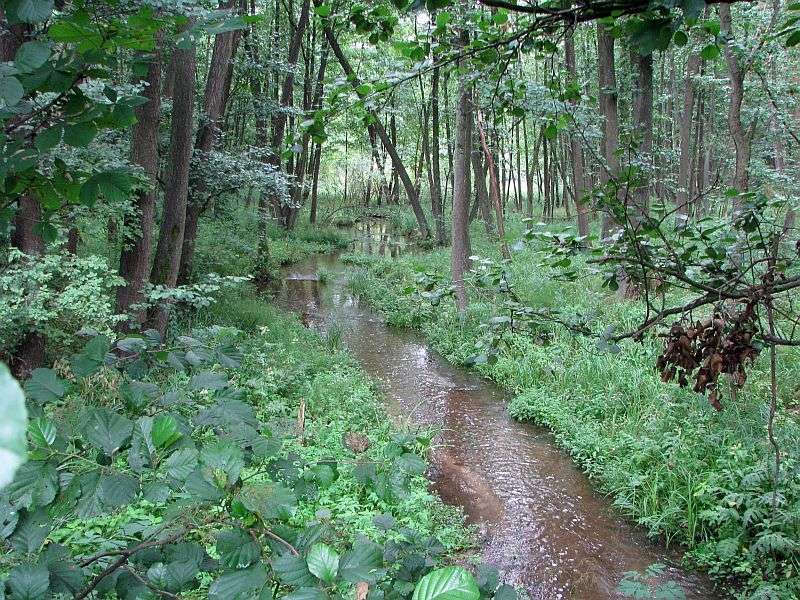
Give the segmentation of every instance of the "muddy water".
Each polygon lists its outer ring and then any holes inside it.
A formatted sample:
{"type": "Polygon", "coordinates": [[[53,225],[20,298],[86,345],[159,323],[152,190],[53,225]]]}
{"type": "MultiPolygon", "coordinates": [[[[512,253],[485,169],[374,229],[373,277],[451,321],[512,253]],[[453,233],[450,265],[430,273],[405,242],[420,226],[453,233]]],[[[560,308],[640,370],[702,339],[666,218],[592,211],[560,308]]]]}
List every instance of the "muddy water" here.
{"type": "MultiPolygon", "coordinates": [[[[343,344],[369,374],[379,380],[393,412],[415,424],[436,426],[441,432],[430,475],[434,487],[446,502],[462,506],[470,522],[477,523],[482,532],[484,560],[500,568],[507,582],[525,587],[532,599],[585,599],[616,598],[615,589],[626,571],[644,569],[655,561],[675,565],[675,556],[647,540],[644,535],[614,514],[607,499],[594,494],[587,478],[575,468],[567,455],[555,447],[547,430],[512,420],[506,411],[507,393],[477,375],[453,366],[429,349],[421,335],[385,326],[380,318],[347,292],[343,268],[336,255],[316,257],[291,269],[276,296],[280,304],[301,314],[305,323],[323,329],[334,327],[341,332],[343,344]],[[324,286],[314,279],[321,266],[331,274],[324,286]]],[[[403,243],[392,239],[383,224],[373,223],[358,231],[355,249],[390,256],[403,252],[403,243]]],[[[689,598],[715,598],[705,583],[670,565],[668,578],[679,582],[689,598]]]]}

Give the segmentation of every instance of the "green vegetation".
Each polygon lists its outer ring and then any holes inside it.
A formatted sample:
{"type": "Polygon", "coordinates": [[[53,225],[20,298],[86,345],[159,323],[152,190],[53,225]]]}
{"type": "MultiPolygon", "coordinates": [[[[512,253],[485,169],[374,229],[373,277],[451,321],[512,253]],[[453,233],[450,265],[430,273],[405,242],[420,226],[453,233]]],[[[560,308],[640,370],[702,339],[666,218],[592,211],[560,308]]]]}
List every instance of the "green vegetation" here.
{"type": "MultiPolygon", "coordinates": [[[[757,361],[745,387],[718,412],[703,397],[675,385],[664,385],[654,364],[663,344],[654,338],[621,344],[618,354],[598,349],[597,339],[610,324],[624,330],[637,325],[644,308],[637,302],[625,301],[601,287],[602,278],[586,276],[573,283],[557,280],[557,270],[546,267],[549,250],[536,242],[514,253],[506,272],[521,302],[536,309],[557,309],[565,320],[586,314],[593,336],[576,335],[557,324],[502,332],[503,342],[495,356],[475,368],[515,394],[509,409],[514,417],[546,425],[603,492],[610,495],[618,509],[645,527],[650,534],[689,548],[687,560],[705,569],[723,584],[741,586],[746,592],[790,598],[800,590],[797,517],[800,513],[800,486],[793,474],[797,466],[794,456],[800,446],[800,429],[792,413],[800,391],[800,355],[796,348],[781,350],[779,380],[783,411],[775,426],[786,461],[777,492],[777,510],[772,511],[772,453],[766,435],[768,385],[767,360],[757,361]]],[[[483,287],[469,287],[474,300],[462,317],[450,299],[435,292],[449,286],[449,253],[445,250],[387,260],[355,255],[345,257],[354,266],[349,283],[354,292],[381,311],[390,324],[421,329],[430,343],[450,361],[470,365],[484,350],[492,317],[505,315],[501,296],[483,287]]],[[[473,254],[498,259],[498,248],[473,226],[473,254]]],[[[519,222],[510,226],[510,241],[523,233],[519,222]]]]}

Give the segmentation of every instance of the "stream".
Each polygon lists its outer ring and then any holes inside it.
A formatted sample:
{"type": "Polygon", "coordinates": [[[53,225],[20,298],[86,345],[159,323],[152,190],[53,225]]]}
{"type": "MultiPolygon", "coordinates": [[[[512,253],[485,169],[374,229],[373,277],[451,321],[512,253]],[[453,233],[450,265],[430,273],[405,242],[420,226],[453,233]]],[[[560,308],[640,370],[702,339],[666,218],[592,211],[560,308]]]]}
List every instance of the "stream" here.
{"type": "MultiPolygon", "coordinates": [[[[446,503],[462,506],[469,522],[479,526],[483,559],[501,570],[505,582],[524,587],[531,598],[551,600],[617,598],[616,588],[626,571],[642,570],[656,561],[668,565],[665,577],[679,583],[689,599],[717,598],[705,578],[683,571],[678,565],[679,555],[653,542],[613,511],[610,501],[594,491],[588,479],[556,445],[547,429],[513,420],[507,412],[508,393],[473,372],[452,365],[428,347],[421,333],[386,326],[380,317],[348,292],[339,253],[315,256],[289,269],[275,296],[279,305],[300,314],[304,324],[324,330],[333,324],[341,331],[343,345],[360,363],[365,371],[378,381],[393,414],[415,425],[429,425],[441,430],[429,475],[433,488],[446,503]],[[326,284],[316,281],[319,268],[329,271],[326,284]]],[[[382,221],[367,221],[354,228],[354,250],[393,257],[405,251],[405,241],[394,238],[382,221]]]]}

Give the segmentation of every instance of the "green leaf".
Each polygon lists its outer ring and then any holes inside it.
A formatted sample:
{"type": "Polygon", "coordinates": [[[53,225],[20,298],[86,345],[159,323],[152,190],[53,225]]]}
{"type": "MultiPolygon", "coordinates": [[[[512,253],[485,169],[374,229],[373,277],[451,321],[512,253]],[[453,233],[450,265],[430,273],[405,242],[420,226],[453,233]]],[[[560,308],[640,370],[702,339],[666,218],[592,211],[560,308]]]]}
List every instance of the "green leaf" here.
{"type": "Polygon", "coordinates": [[[150,434],[152,443],[155,447],[160,449],[167,448],[176,442],[182,435],[178,429],[177,423],[175,419],[172,415],[159,415],[153,422],[153,426],[150,434]]]}
{"type": "Polygon", "coordinates": [[[319,589],[314,587],[302,587],[287,595],[283,596],[283,600],[327,600],[327,596],[319,589]]]}
{"type": "Polygon", "coordinates": [[[283,584],[293,587],[310,587],[316,585],[317,581],[311,573],[305,560],[301,557],[288,552],[272,560],[272,567],[274,571],[278,576],[283,584]]]}
{"type": "Polygon", "coordinates": [[[50,590],[57,594],[65,594],[72,598],[82,587],[84,580],[83,573],[77,565],[66,548],[57,544],[50,544],[41,557],[39,563],[47,568],[50,576],[50,590]]]}
{"type": "Polygon", "coordinates": [[[153,400],[160,395],[160,391],[157,385],[152,383],[137,381],[129,381],[120,386],[119,391],[128,408],[132,410],[140,410],[146,407],[153,400]]]}
{"type": "Polygon", "coordinates": [[[4,422],[0,428],[0,491],[12,481],[17,470],[25,461],[26,449],[27,411],[25,405],[25,397],[19,384],[11,375],[5,364],[0,363],[0,413],[4,422]]]}
{"type": "Polygon", "coordinates": [[[110,456],[125,445],[132,435],[133,427],[133,422],[121,415],[107,408],[93,408],[85,413],[82,431],[87,441],[110,456]]]}
{"type": "Polygon", "coordinates": [[[10,541],[13,546],[17,551],[28,554],[38,552],[51,530],[50,519],[45,509],[41,509],[32,513],[26,512],[17,527],[10,541]]]}
{"type": "Polygon", "coordinates": [[[61,398],[66,391],[66,382],[58,377],[53,369],[45,368],[37,368],[32,373],[25,385],[26,390],[31,399],[41,403],[46,403],[55,401],[61,398]]]}
{"type": "Polygon", "coordinates": [[[717,58],[720,54],[720,49],[718,45],[714,44],[709,44],[702,49],[700,53],[701,57],[706,60],[713,60],[717,58]]]}
{"type": "Polygon", "coordinates": [[[785,43],[785,47],[789,48],[795,46],[800,43],[800,28],[791,34],[787,39],[785,43]]]}
{"type": "Polygon", "coordinates": [[[327,545],[319,542],[312,547],[307,558],[308,569],[314,575],[326,583],[331,584],[335,579],[338,573],[339,565],[339,555],[331,548],[327,545]]]}
{"type": "Polygon", "coordinates": [[[126,171],[117,169],[94,174],[82,185],[80,193],[80,199],[81,203],[87,206],[93,206],[101,193],[107,201],[114,202],[124,202],[128,197],[132,188],[132,180],[130,176],[126,171]]]}
{"type": "Polygon", "coordinates": [[[223,472],[226,477],[225,486],[233,485],[238,480],[241,470],[244,466],[244,458],[242,449],[231,442],[226,440],[219,440],[206,444],[202,449],[200,454],[201,460],[205,467],[223,472]]]}
{"type": "Polygon", "coordinates": [[[47,506],[55,499],[59,486],[58,472],[53,464],[39,461],[31,461],[20,467],[13,482],[8,487],[9,497],[14,504],[27,508],[47,506]]]}
{"type": "Polygon", "coordinates": [[[198,462],[198,451],[193,448],[182,448],[170,455],[164,463],[167,469],[167,474],[171,477],[178,480],[183,481],[196,469],[198,462]]]}
{"type": "Polygon", "coordinates": [[[504,584],[497,588],[494,595],[494,600],[517,600],[518,595],[514,587],[504,584]]]}
{"type": "Polygon", "coordinates": [[[76,123],[65,127],[64,134],[64,142],[69,145],[75,147],[87,147],[93,140],[98,132],[97,127],[91,123],[76,123]]]}
{"type": "Polygon", "coordinates": [[[261,549],[250,536],[243,530],[238,528],[223,531],[218,533],[216,537],[216,549],[219,555],[221,564],[227,568],[238,569],[242,569],[247,567],[257,561],[261,554],[261,549]]]}
{"type": "Polygon", "coordinates": [[[191,389],[196,390],[208,389],[209,390],[218,390],[223,388],[229,383],[224,373],[209,371],[203,371],[193,376],[190,380],[189,385],[191,389]]]}
{"type": "Polygon", "coordinates": [[[7,582],[11,592],[11,597],[15,600],[40,600],[45,597],[50,584],[48,570],[42,565],[21,564],[11,570],[7,582]]]}
{"type": "Polygon", "coordinates": [[[426,462],[415,453],[405,453],[395,461],[396,466],[402,470],[409,473],[420,475],[424,474],[427,468],[426,462]]]}
{"type": "Polygon", "coordinates": [[[297,505],[297,499],[293,491],[278,483],[268,482],[269,483],[252,484],[245,486],[240,493],[239,499],[247,509],[257,513],[263,520],[277,519],[286,520],[291,517],[297,505]]]}
{"type": "Polygon", "coordinates": [[[688,38],[687,34],[683,31],[679,31],[681,30],[675,32],[673,36],[673,40],[676,46],[680,47],[684,47],[688,42],[688,38]]]}
{"type": "Polygon", "coordinates": [[[70,365],[73,372],[76,376],[83,378],[87,377],[93,374],[104,364],[106,356],[110,349],[111,345],[110,341],[106,336],[98,335],[91,339],[80,353],[72,356],[70,360],[70,365]]]}
{"type": "Polygon", "coordinates": [[[360,581],[369,581],[374,570],[380,568],[382,563],[383,551],[381,546],[361,536],[356,541],[352,549],[348,552],[344,554],[340,563],[340,570],[342,578],[351,583],[356,583],[360,581]]]}
{"type": "Polygon", "coordinates": [[[453,566],[434,570],[423,577],[417,584],[413,593],[412,600],[479,600],[480,592],[474,577],[462,567],[453,566]]]}
{"type": "Polygon", "coordinates": [[[24,95],[24,88],[17,78],[13,76],[6,76],[4,77],[0,77],[0,98],[4,101],[7,106],[14,106],[20,102],[24,95]]]}
{"type": "Polygon", "coordinates": [[[323,4],[314,8],[314,12],[319,16],[324,18],[330,16],[331,12],[331,5],[323,4]]]}
{"type": "Polygon", "coordinates": [[[57,430],[55,424],[49,419],[45,417],[41,417],[31,421],[28,428],[28,432],[30,439],[34,446],[41,448],[50,447],[54,444],[57,434],[57,430]]]}
{"type": "Polygon", "coordinates": [[[100,478],[98,489],[101,496],[101,500],[104,508],[109,509],[114,509],[130,503],[135,499],[139,492],[139,484],[138,480],[129,475],[119,474],[114,474],[110,475],[105,475],[100,478]]]}
{"type": "Polygon", "coordinates": [[[15,55],[15,65],[18,70],[23,73],[28,73],[34,71],[43,65],[49,59],[51,52],[48,43],[37,41],[23,43],[15,55]]]}
{"type": "Polygon", "coordinates": [[[7,12],[13,15],[20,21],[27,23],[35,23],[48,19],[52,13],[54,4],[52,0],[8,0],[6,7],[7,12]]]}
{"type": "Polygon", "coordinates": [[[224,574],[210,586],[208,594],[209,600],[238,600],[255,596],[263,587],[267,580],[267,574],[266,570],[262,564],[258,564],[243,570],[235,571],[224,574]]]}
{"type": "Polygon", "coordinates": [[[60,143],[63,133],[63,127],[59,125],[55,125],[43,130],[35,137],[35,145],[40,152],[47,152],[60,143]]]}

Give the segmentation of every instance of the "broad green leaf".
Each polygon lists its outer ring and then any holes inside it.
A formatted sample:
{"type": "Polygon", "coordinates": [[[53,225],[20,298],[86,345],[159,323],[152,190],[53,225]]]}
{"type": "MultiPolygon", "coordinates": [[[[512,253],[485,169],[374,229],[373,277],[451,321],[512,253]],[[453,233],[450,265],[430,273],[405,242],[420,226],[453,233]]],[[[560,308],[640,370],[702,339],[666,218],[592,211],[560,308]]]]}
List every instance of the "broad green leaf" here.
{"type": "Polygon", "coordinates": [[[175,419],[172,415],[160,415],[154,419],[152,429],[150,434],[153,445],[157,448],[162,449],[167,448],[176,442],[182,435],[178,429],[177,423],[175,419]]]}
{"type": "Polygon", "coordinates": [[[109,456],[124,446],[131,436],[133,429],[133,422],[121,415],[107,408],[96,408],[88,410],[84,417],[84,424],[82,430],[86,440],[109,456]]]}
{"type": "Polygon", "coordinates": [[[247,509],[257,513],[263,520],[277,519],[286,520],[290,518],[297,505],[297,499],[293,491],[278,483],[269,482],[263,483],[246,485],[240,492],[239,499],[247,509]]]}
{"type": "Polygon", "coordinates": [[[200,457],[202,462],[205,467],[223,472],[226,477],[226,481],[222,484],[226,486],[232,485],[238,480],[241,470],[244,466],[244,458],[242,449],[230,442],[225,440],[219,440],[205,445],[201,450],[200,457]]]}
{"type": "Polygon", "coordinates": [[[181,591],[192,584],[201,568],[205,555],[203,548],[199,544],[192,542],[182,542],[169,547],[166,552],[165,575],[166,590],[174,592],[181,591]]]}
{"type": "Polygon", "coordinates": [[[498,587],[494,595],[494,600],[517,600],[518,595],[514,587],[505,584],[498,587]]]}
{"type": "Polygon", "coordinates": [[[383,555],[383,550],[381,546],[369,540],[362,536],[359,536],[351,550],[344,554],[340,563],[340,570],[342,578],[351,583],[356,583],[360,581],[369,581],[371,577],[371,572],[381,567],[383,555]]]}
{"type": "Polygon", "coordinates": [[[25,42],[19,49],[16,54],[15,61],[15,65],[18,70],[23,73],[31,72],[39,68],[47,61],[50,56],[50,48],[48,44],[40,41],[32,41],[30,42],[25,42]]]}
{"type": "Polygon", "coordinates": [[[283,584],[293,587],[310,587],[317,584],[317,580],[311,573],[305,560],[300,556],[288,552],[272,560],[272,567],[274,571],[278,576],[283,584]]]}
{"type": "Polygon", "coordinates": [[[8,0],[6,7],[7,12],[13,15],[20,21],[27,23],[35,23],[43,21],[49,18],[52,13],[54,4],[52,0],[8,0]]]}
{"type": "Polygon", "coordinates": [[[32,513],[26,512],[22,517],[10,541],[12,545],[17,551],[28,554],[38,551],[50,532],[51,530],[51,521],[45,509],[41,509],[32,513]]]}
{"type": "Polygon", "coordinates": [[[324,543],[318,543],[312,547],[307,558],[308,569],[314,575],[326,583],[331,584],[335,579],[338,573],[339,565],[339,555],[334,550],[324,543]]]}
{"type": "Polygon", "coordinates": [[[47,152],[60,143],[63,133],[63,127],[59,125],[54,125],[43,130],[35,137],[35,145],[40,152],[47,152]]]}
{"type": "Polygon", "coordinates": [[[52,421],[44,416],[31,421],[29,428],[29,433],[31,441],[34,445],[41,448],[53,446],[56,439],[57,433],[56,427],[52,421]]]}
{"type": "Polygon", "coordinates": [[[417,584],[413,593],[412,600],[479,600],[480,592],[474,577],[462,567],[452,566],[434,570],[423,577],[417,584]]]}
{"type": "Polygon", "coordinates": [[[27,411],[25,405],[25,398],[21,388],[18,383],[11,375],[6,365],[0,362],[0,414],[2,418],[0,425],[0,490],[11,483],[17,470],[25,462],[26,450],[27,411]]]}
{"type": "MultiPolygon", "coordinates": [[[[127,172],[120,170],[112,170],[95,174],[86,181],[81,188],[80,195],[81,204],[92,207],[101,193],[107,201],[112,202],[120,202],[125,200],[129,195],[132,188],[132,181],[130,176],[127,172]]],[[[65,131],[65,141],[67,141],[67,135],[65,131]]]]}
{"type": "Polygon", "coordinates": [[[76,123],[65,127],[64,134],[64,142],[69,145],[75,147],[87,147],[93,140],[98,132],[97,127],[91,123],[76,123]]]}
{"type": "Polygon", "coordinates": [[[720,54],[720,49],[718,45],[714,44],[709,44],[702,49],[700,53],[701,57],[706,60],[713,60],[717,58],[720,54]]]}
{"type": "Polygon", "coordinates": [[[25,94],[25,90],[17,78],[10,75],[4,77],[0,77],[0,99],[4,100],[7,106],[14,106],[19,103],[19,102],[25,94]]]}
{"type": "Polygon", "coordinates": [[[119,389],[121,395],[129,409],[138,411],[146,407],[156,398],[160,395],[160,391],[157,385],[148,382],[136,381],[130,381],[121,385],[119,389]]]}
{"type": "Polygon", "coordinates": [[[262,564],[258,564],[243,570],[234,571],[224,574],[210,585],[208,594],[209,600],[238,600],[242,598],[249,598],[255,596],[267,582],[267,574],[266,570],[262,564]]]}
{"type": "Polygon", "coordinates": [[[216,537],[216,549],[219,555],[221,564],[227,568],[238,569],[242,569],[247,567],[257,561],[261,554],[261,549],[255,542],[248,533],[241,529],[237,528],[223,531],[218,533],[216,537]]]}
{"type": "Polygon", "coordinates": [[[83,585],[84,579],[83,573],[71,556],[68,550],[59,544],[49,544],[40,559],[39,563],[47,568],[50,576],[50,590],[55,593],[65,594],[71,597],[76,595],[83,585]]]}
{"type": "Polygon", "coordinates": [[[128,475],[122,474],[113,474],[111,475],[103,475],[100,479],[98,490],[101,496],[103,507],[106,509],[115,509],[130,503],[135,499],[139,492],[139,484],[138,480],[128,475]]]}
{"type": "Polygon", "coordinates": [[[81,352],[72,356],[70,360],[70,364],[73,372],[76,376],[83,378],[87,377],[93,374],[104,364],[106,356],[110,349],[111,344],[108,338],[102,335],[97,335],[90,340],[81,352]]]}
{"type": "Polygon", "coordinates": [[[323,4],[314,8],[314,12],[319,16],[324,18],[330,16],[331,12],[331,5],[323,4]]]}
{"type": "Polygon", "coordinates": [[[12,569],[8,577],[7,583],[11,593],[11,597],[15,600],[40,600],[46,597],[50,582],[49,573],[45,566],[41,565],[22,564],[12,569]]]}
{"type": "Polygon", "coordinates": [[[66,382],[58,377],[53,369],[46,368],[37,368],[31,373],[31,377],[25,382],[25,388],[30,398],[40,403],[47,403],[55,401],[63,397],[67,389],[66,382]]]}
{"type": "Polygon", "coordinates": [[[224,388],[228,383],[227,378],[223,373],[208,371],[203,371],[193,376],[190,380],[189,385],[191,389],[196,390],[208,389],[209,390],[218,390],[224,388]]]}
{"type": "Polygon", "coordinates": [[[396,466],[402,470],[409,473],[420,475],[424,474],[427,468],[426,462],[419,456],[413,453],[406,452],[395,461],[396,466]]]}
{"type": "Polygon", "coordinates": [[[39,461],[31,461],[20,467],[13,481],[8,487],[9,497],[14,504],[28,508],[45,506],[49,504],[55,499],[59,486],[58,472],[53,464],[39,461]]]}
{"type": "Polygon", "coordinates": [[[193,448],[183,448],[176,451],[168,457],[164,464],[167,469],[167,474],[171,477],[178,480],[183,481],[196,469],[198,462],[198,451],[193,448]]]}

